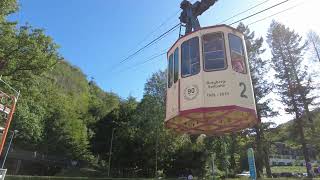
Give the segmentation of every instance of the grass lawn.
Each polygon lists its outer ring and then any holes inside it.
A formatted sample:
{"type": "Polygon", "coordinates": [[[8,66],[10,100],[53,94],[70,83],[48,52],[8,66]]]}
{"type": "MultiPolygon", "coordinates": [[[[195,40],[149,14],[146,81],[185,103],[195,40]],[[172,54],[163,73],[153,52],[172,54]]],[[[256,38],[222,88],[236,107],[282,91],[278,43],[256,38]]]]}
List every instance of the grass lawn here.
{"type": "MultiPolygon", "coordinates": [[[[82,173],[71,171],[65,172],[60,174],[59,173],[60,177],[54,176],[49,177],[39,176],[6,176],[5,180],[155,180],[157,179],[148,178],[150,179],[144,178],[98,178],[90,177],[90,175],[96,175],[97,172],[92,172],[88,173],[89,170],[85,169],[81,169],[82,173]],[[77,175],[82,177],[70,177],[71,176],[75,176],[77,175]]],[[[272,167],[272,173],[290,172],[301,173],[305,173],[305,167],[303,166],[276,166],[272,167]]],[[[262,180],[297,180],[297,178],[278,178],[270,179],[267,178],[262,180]]],[[[248,178],[236,178],[234,179],[226,179],[229,180],[248,180],[248,178]]],[[[173,178],[171,179],[161,179],[164,180],[176,180],[173,178]]],[[[317,178],[317,180],[320,180],[320,178],[317,178]]]]}
{"type": "Polygon", "coordinates": [[[7,176],[6,175],[5,180],[152,180],[154,179],[138,178],[102,178],[84,177],[67,177],[49,176],[7,176]]]}
{"type": "MultiPolygon", "coordinates": [[[[39,176],[35,177],[29,176],[6,176],[5,180],[157,180],[155,179],[134,178],[93,178],[83,177],[84,178],[77,177],[79,178],[73,177],[49,177],[39,176]]],[[[297,178],[275,178],[273,179],[261,179],[264,180],[297,180],[297,178]]],[[[238,179],[240,178],[237,178],[233,179],[226,179],[229,180],[248,180],[248,178],[244,178],[238,179]]],[[[164,180],[176,180],[174,179],[161,179],[164,180]]],[[[319,178],[315,178],[312,180],[320,180],[319,178]]]]}

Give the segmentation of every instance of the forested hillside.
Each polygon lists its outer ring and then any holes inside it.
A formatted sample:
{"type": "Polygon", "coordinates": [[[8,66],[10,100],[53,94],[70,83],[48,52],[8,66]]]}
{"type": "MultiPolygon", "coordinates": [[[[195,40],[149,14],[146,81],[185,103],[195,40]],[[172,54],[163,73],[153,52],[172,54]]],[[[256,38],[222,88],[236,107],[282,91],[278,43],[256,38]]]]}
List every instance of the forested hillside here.
{"type": "Polygon", "coordinates": [[[88,82],[84,74],[79,69],[72,66],[64,60],[59,60],[57,64],[50,70],[44,73],[40,76],[32,75],[32,80],[27,80],[21,83],[21,87],[27,82],[30,88],[22,90],[17,109],[13,123],[13,128],[19,130],[18,141],[20,145],[31,150],[37,149],[45,153],[66,156],[71,159],[73,158],[80,159],[90,157],[89,148],[89,140],[93,133],[91,126],[119,105],[119,98],[114,94],[104,92],[96,86],[94,82],[88,82]]]}
{"type": "MultiPolygon", "coordinates": [[[[274,131],[272,137],[271,137],[273,142],[281,142],[285,143],[290,146],[297,149],[301,148],[301,146],[298,141],[299,137],[297,135],[297,128],[295,124],[294,125],[294,120],[292,120],[280,125],[272,131],[274,131]]],[[[309,143],[316,148],[317,152],[319,152],[320,150],[320,144],[319,137],[318,133],[316,134],[311,133],[313,132],[311,128],[306,131],[306,138],[309,143]]],[[[320,109],[316,109],[312,111],[312,115],[314,122],[313,127],[314,125],[314,129],[315,133],[320,131],[320,109]]]]}

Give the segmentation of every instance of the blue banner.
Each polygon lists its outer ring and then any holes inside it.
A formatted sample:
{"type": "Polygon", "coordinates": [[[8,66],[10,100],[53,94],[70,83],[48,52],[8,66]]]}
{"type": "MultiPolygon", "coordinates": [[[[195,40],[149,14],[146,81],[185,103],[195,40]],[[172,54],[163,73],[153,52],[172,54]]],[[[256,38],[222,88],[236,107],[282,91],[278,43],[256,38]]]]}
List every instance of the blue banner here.
{"type": "Polygon", "coordinates": [[[256,180],[257,178],[256,173],[255,160],[254,156],[254,152],[252,148],[249,148],[247,151],[248,161],[249,165],[250,177],[252,180],[256,180]]]}

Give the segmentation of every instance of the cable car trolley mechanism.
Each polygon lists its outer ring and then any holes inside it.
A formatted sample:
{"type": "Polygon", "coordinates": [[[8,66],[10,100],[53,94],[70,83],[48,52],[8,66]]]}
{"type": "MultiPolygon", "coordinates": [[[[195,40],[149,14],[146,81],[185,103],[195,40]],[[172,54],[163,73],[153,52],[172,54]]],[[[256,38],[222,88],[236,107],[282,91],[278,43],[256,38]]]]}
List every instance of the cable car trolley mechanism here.
{"type": "Polygon", "coordinates": [[[246,50],[244,36],[241,32],[227,25],[219,25],[201,28],[198,21],[197,16],[201,14],[207,9],[214,4],[217,0],[204,0],[192,4],[185,0],[181,4],[182,12],[180,18],[181,23],[186,27],[186,33],[177,40],[169,50],[167,54],[168,62],[167,87],[166,116],[165,126],[181,133],[196,134],[217,135],[234,132],[250,127],[258,123],[257,120],[256,110],[246,50]]]}

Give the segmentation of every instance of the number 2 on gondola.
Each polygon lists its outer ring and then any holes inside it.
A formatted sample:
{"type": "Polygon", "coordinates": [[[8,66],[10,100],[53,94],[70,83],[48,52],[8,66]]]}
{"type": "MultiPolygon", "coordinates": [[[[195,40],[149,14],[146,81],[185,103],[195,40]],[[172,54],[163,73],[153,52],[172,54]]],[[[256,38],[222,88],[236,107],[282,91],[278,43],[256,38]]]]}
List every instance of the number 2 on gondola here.
{"type": "Polygon", "coordinates": [[[245,96],[246,88],[246,87],[245,83],[241,82],[240,81],[239,86],[242,87],[242,91],[241,92],[240,97],[244,98],[248,98],[246,94],[245,96]]]}

